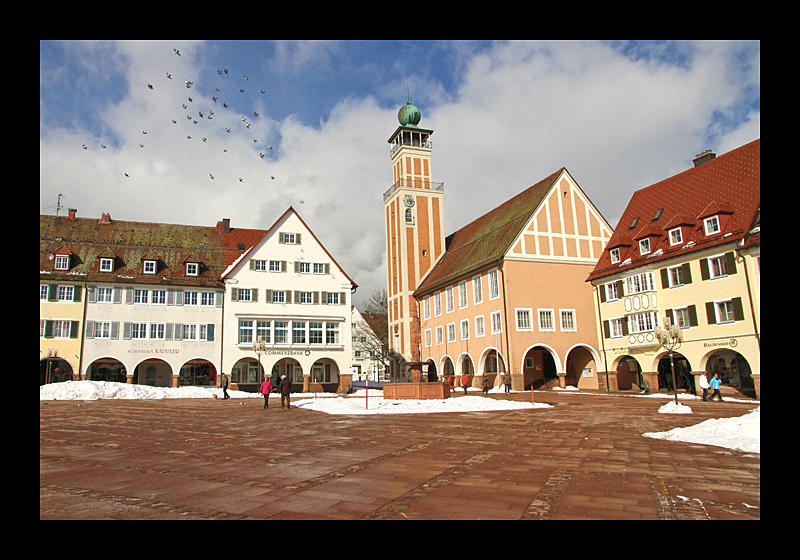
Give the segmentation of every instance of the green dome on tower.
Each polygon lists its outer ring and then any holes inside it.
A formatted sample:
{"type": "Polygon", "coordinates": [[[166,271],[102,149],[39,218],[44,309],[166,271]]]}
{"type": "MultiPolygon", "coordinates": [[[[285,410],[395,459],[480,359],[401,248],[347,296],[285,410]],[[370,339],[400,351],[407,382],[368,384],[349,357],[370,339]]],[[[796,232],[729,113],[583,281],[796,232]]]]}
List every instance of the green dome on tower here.
{"type": "Polygon", "coordinates": [[[420,121],[421,117],[421,111],[409,101],[405,106],[401,107],[398,113],[398,119],[401,126],[407,126],[416,127],[420,121]]]}

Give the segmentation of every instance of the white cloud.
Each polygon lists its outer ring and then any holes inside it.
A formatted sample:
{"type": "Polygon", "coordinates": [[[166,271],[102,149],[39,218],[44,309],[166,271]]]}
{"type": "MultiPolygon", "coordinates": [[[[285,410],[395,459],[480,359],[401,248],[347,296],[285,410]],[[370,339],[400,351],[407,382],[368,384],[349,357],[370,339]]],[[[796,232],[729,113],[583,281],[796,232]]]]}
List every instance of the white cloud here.
{"type": "MultiPolygon", "coordinates": [[[[405,89],[405,78],[372,85],[373,90],[337,100],[328,118],[310,126],[292,117],[272,121],[268,98],[257,93],[258,84],[248,82],[245,94],[238,93],[242,75],[221,77],[203,62],[215,47],[206,47],[206,57],[182,43],[180,58],[162,43],[72,44],[69,55],[96,75],[110,70],[99,53],[109,48],[125,75],[117,100],[99,109],[101,125],[62,129],[46,120],[52,108],[40,97],[40,206],[54,205],[57,193],[66,194],[64,205],[79,208],[79,216],[97,216],[108,211],[116,219],[210,225],[227,216],[234,227],[267,228],[292,204],[349,275],[360,285],[357,302],[386,286],[382,193],[393,183],[387,140],[397,125],[396,114],[405,99],[388,109],[372,96],[405,89]],[[223,84],[217,104],[210,99],[216,84],[223,84]],[[220,106],[225,96],[233,102],[228,110],[220,106]],[[190,90],[185,87],[186,78],[196,82],[190,90]]],[[[451,65],[464,71],[452,81],[458,87],[448,92],[435,75],[412,75],[412,101],[423,110],[421,126],[433,128],[433,179],[445,183],[446,230],[448,234],[565,165],[613,227],[634,191],[690,167],[693,155],[709,147],[721,154],[760,136],[760,110],[741,106],[747,88],[760,89],[758,50],[735,43],[704,43],[680,46],[686,64],[667,64],[652,56],[629,57],[607,44],[576,42],[540,43],[514,42],[497,44],[469,57],[470,45],[460,44],[450,49],[451,65]]],[[[320,66],[345,52],[338,43],[278,43],[275,57],[262,65],[294,70],[320,66]]],[[[62,79],[57,68],[39,71],[55,81],[62,79]]]]}

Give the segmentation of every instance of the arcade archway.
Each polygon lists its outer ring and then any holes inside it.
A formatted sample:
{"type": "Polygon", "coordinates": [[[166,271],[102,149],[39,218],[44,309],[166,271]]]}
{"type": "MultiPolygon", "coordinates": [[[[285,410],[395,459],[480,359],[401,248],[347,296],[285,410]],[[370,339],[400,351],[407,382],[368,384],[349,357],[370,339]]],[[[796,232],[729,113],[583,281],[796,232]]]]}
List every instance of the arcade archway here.
{"type": "Polygon", "coordinates": [[[85,379],[95,381],[103,381],[125,383],[127,382],[127,374],[125,366],[119,360],[112,358],[101,358],[94,361],[87,367],[85,379]]]}
{"type": "Polygon", "coordinates": [[[63,359],[58,357],[53,357],[40,360],[40,386],[51,383],[55,383],[73,380],[73,369],[70,363],[63,359]]]}

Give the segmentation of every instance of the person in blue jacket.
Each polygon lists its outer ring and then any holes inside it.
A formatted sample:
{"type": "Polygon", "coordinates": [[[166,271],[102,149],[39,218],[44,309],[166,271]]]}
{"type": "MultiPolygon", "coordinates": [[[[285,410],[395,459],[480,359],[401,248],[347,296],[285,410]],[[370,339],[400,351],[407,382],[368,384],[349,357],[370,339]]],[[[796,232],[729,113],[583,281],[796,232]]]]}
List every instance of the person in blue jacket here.
{"type": "Polygon", "coordinates": [[[713,401],[715,395],[718,397],[720,402],[724,401],[723,400],[719,391],[721,384],[718,373],[714,373],[714,377],[709,382],[710,387],[713,391],[712,395],[710,396],[709,401],[713,401]]]}

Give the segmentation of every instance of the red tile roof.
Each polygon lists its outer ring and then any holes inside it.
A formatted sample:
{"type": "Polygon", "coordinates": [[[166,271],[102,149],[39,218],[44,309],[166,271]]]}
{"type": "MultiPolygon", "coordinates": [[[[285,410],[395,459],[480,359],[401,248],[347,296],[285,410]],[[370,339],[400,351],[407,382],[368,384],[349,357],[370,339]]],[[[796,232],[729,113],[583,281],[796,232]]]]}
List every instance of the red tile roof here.
{"type": "Polygon", "coordinates": [[[663,260],[672,259],[683,254],[743,239],[751,228],[760,206],[760,138],[698,166],[637,191],[633,195],[600,259],[587,281],[598,279],[624,271],[663,260]],[[703,218],[720,214],[721,231],[711,236],[705,236],[703,218]],[[640,255],[638,245],[630,241],[644,238],[648,233],[660,230],[660,237],[651,239],[649,254],[640,255]],[[682,244],[670,247],[668,230],[684,224],[682,244]],[[609,249],[620,246],[620,263],[611,264],[609,249]],[[659,218],[654,221],[657,210],[664,208],[659,218]],[[630,225],[638,218],[632,230],[630,225]]]}

